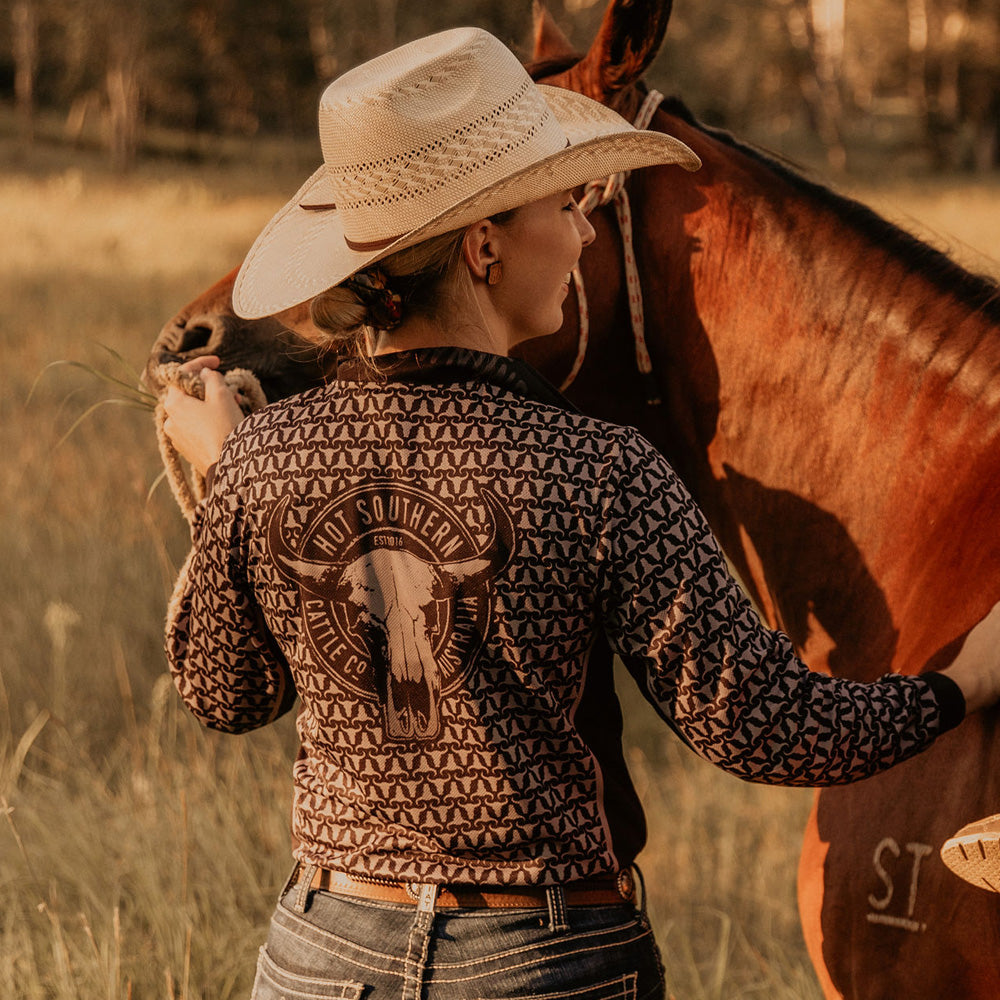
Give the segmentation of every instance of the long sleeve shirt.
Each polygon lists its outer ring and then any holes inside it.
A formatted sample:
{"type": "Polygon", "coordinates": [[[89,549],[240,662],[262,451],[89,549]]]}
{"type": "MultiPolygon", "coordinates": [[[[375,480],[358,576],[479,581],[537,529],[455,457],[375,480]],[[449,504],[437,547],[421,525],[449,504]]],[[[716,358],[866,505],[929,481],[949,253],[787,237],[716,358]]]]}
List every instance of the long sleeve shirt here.
{"type": "Polygon", "coordinates": [[[294,766],[293,834],[299,859],[362,876],[439,883],[545,884],[604,876],[628,866],[646,840],[642,811],[622,757],[622,715],[613,685],[612,656],[618,654],[654,708],[695,752],[746,780],[820,786],[863,778],[913,755],[962,717],[961,693],[941,677],[891,677],[866,685],[811,672],[796,656],[787,637],[762,625],[734,580],[700,512],[665,460],[637,432],[580,415],[525,365],[508,359],[457,349],[432,349],[344,365],[332,383],[268,407],[244,421],[228,439],[169,610],[166,649],[181,697],[206,725],[235,734],[268,724],[299,699],[300,752],[294,766]]]}

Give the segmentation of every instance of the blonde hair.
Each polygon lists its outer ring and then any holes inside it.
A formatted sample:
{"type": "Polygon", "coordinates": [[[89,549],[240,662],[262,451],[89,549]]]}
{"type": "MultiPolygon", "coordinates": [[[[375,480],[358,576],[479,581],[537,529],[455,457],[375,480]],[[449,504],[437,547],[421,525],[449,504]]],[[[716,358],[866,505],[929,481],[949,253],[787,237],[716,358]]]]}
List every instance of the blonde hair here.
{"type": "MultiPolygon", "coordinates": [[[[447,303],[451,286],[460,273],[461,249],[465,231],[459,230],[440,235],[399,251],[378,262],[375,266],[385,276],[390,291],[400,297],[403,316],[418,314],[433,316],[447,303]]],[[[315,297],[311,304],[311,320],[326,335],[328,346],[340,348],[353,340],[359,348],[380,329],[370,308],[354,290],[341,283],[326,290],[315,297]]]]}

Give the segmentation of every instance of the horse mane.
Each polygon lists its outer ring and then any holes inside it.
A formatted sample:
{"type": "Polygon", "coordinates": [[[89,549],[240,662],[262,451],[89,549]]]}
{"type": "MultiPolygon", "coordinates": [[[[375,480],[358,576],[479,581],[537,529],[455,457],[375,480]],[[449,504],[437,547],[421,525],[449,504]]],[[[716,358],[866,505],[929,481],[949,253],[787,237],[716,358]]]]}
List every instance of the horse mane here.
{"type": "Polygon", "coordinates": [[[759,163],[793,188],[834,212],[839,217],[878,246],[888,251],[935,285],[941,292],[951,295],[970,308],[981,313],[991,322],[1000,324],[1000,285],[991,278],[968,271],[941,251],[884,218],[867,206],[805,176],[801,169],[756,146],[737,139],[725,130],[707,125],[698,120],[682,100],[671,96],[662,102],[660,109],[719,142],[759,163]]]}
{"type": "MultiPolygon", "coordinates": [[[[971,272],[954,261],[946,254],[886,219],[867,206],[807,177],[801,167],[758,146],[736,138],[728,131],[702,123],[678,96],[664,98],[659,109],[720,143],[756,161],[797,191],[830,210],[846,223],[936,286],[942,293],[950,295],[969,308],[984,315],[990,322],[1000,324],[1000,285],[991,278],[971,272]]],[[[553,58],[526,63],[525,67],[532,79],[538,81],[568,72],[583,57],[579,54],[566,54],[553,58]]],[[[634,85],[635,99],[624,103],[637,105],[649,90],[641,79],[634,85]]],[[[628,110],[623,107],[616,110],[628,117],[628,110]]]]}

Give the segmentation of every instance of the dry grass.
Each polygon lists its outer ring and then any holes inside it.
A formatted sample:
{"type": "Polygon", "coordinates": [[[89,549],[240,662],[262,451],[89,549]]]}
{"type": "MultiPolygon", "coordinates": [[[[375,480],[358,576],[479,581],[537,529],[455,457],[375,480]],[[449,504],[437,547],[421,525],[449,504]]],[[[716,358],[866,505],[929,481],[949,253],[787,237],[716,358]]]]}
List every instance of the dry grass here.
{"type": "MultiPolygon", "coordinates": [[[[162,320],[231,266],[301,171],[282,178],[213,169],[157,170],[120,182],[80,162],[56,168],[49,153],[46,171],[9,174],[0,181],[5,236],[0,253],[0,328],[5,360],[0,411],[2,545],[0,703],[0,995],[6,998],[220,1000],[247,996],[255,956],[288,861],[289,769],[294,737],[287,723],[250,737],[226,738],[204,732],[183,710],[165,675],[159,635],[168,588],[186,547],[186,530],[164,488],[146,497],[160,470],[148,414],[127,409],[100,408],[61,445],[57,443],[76,417],[108,391],[75,369],[46,370],[29,401],[30,386],[52,360],[73,359],[112,368],[97,344],[115,349],[136,372],[162,320]]],[[[675,995],[686,1000],[747,997],[818,998],[793,907],[797,846],[810,794],[746,786],[697,761],[629,694],[630,761],[649,811],[653,839],[644,859],[651,904],[675,995]]],[[[1000,211],[996,187],[964,185],[960,199],[948,188],[891,192],[903,209],[988,250],[1000,211]]]]}

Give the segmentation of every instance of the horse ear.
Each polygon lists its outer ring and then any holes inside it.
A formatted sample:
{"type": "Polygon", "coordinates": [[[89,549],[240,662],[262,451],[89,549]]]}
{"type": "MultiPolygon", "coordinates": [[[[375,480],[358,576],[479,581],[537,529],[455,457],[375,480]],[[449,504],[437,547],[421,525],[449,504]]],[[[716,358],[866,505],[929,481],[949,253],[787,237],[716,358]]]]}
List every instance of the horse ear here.
{"type": "Polygon", "coordinates": [[[538,0],[533,1],[533,25],[534,43],[533,62],[549,61],[577,55],[576,50],[543,3],[538,0]]]}
{"type": "Polygon", "coordinates": [[[579,66],[586,79],[603,90],[599,98],[592,92],[590,96],[606,102],[618,92],[638,81],[658,53],[664,37],[672,6],[672,0],[610,0],[597,36],[579,66]]]}

